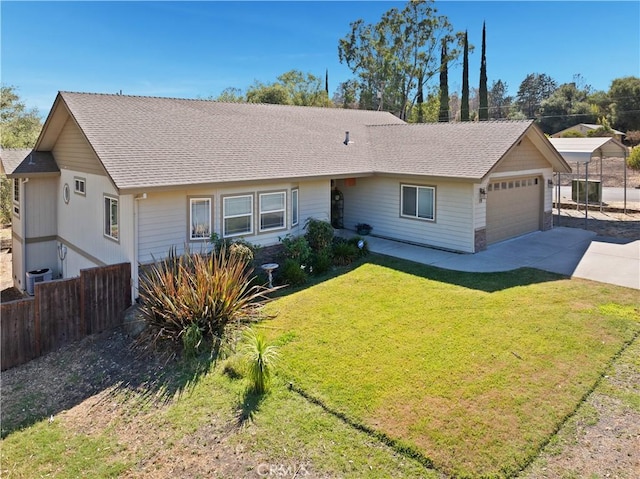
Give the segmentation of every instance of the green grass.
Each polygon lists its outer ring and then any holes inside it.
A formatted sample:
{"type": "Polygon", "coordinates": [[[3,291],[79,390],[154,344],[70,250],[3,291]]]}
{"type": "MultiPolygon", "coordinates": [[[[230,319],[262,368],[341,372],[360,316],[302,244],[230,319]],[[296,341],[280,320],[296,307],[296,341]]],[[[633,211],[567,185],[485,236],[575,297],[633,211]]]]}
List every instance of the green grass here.
{"type": "MultiPolygon", "coordinates": [[[[545,443],[554,446],[554,434],[596,384],[619,351],[639,332],[637,291],[580,280],[571,280],[535,270],[488,274],[457,273],[372,255],[370,261],[344,274],[281,297],[267,307],[279,316],[258,326],[280,350],[279,368],[270,393],[261,398],[251,393],[234,356],[206,373],[198,372],[185,390],[168,402],[152,403],[145,392],[121,392],[90,409],[99,418],[102,406],[118,412],[103,426],[86,431],[61,413],[51,425],[46,420],[11,434],[2,441],[2,477],[114,477],[125,471],[131,478],[151,469],[159,477],[180,464],[187,464],[193,477],[225,477],[213,472],[222,445],[239,446],[255,461],[248,468],[264,463],[303,467],[318,476],[352,478],[411,477],[436,478],[441,472],[463,476],[512,475],[533,459],[545,443]],[[425,467],[432,460],[436,469],[425,467]]],[[[190,375],[188,368],[177,367],[168,376],[190,375]]]]}
{"type": "Polygon", "coordinates": [[[637,291],[583,281],[573,281],[533,270],[487,275],[473,275],[443,271],[379,257],[375,263],[365,264],[350,273],[272,303],[268,309],[279,317],[263,326],[273,338],[287,337],[281,348],[284,372],[299,388],[349,418],[417,448],[442,471],[456,475],[511,474],[525,466],[594,385],[611,359],[639,331],[637,291]],[[444,275],[453,281],[440,281],[444,275]]]}

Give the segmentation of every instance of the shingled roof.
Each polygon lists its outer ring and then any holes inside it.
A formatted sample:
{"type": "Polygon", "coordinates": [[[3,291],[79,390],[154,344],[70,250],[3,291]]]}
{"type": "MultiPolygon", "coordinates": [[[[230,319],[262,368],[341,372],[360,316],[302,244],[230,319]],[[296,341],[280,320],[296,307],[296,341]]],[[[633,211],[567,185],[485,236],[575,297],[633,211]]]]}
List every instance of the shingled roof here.
{"type": "Polygon", "coordinates": [[[60,171],[51,153],[47,152],[39,152],[28,149],[2,149],[0,152],[0,158],[2,163],[2,167],[6,175],[11,178],[48,175],[53,174],[59,174],[60,171]]]}
{"type": "Polygon", "coordinates": [[[390,113],[329,108],[315,108],[275,105],[217,102],[213,101],[61,92],[60,97],[88,140],[117,187],[121,189],[146,187],[303,177],[352,175],[370,170],[370,146],[366,125],[404,123],[390,113]],[[350,132],[351,144],[344,145],[346,131],[350,132]]]}
{"type": "MultiPolygon", "coordinates": [[[[123,190],[242,181],[320,177],[335,178],[379,173],[420,175],[457,178],[480,179],[533,127],[532,121],[473,122],[409,125],[387,112],[293,106],[219,102],[215,101],[64,92],[60,92],[36,146],[45,150],[53,144],[60,128],[48,127],[61,104],[71,115],[85,136],[117,188],[123,190]],[[345,134],[348,130],[350,139],[345,145],[345,134]]],[[[563,161],[550,146],[548,151],[563,161]]]]}
{"type": "Polygon", "coordinates": [[[375,160],[374,171],[381,173],[387,173],[457,178],[480,179],[521,139],[533,124],[532,120],[524,121],[500,121],[410,124],[371,128],[372,138],[374,142],[375,160]]]}

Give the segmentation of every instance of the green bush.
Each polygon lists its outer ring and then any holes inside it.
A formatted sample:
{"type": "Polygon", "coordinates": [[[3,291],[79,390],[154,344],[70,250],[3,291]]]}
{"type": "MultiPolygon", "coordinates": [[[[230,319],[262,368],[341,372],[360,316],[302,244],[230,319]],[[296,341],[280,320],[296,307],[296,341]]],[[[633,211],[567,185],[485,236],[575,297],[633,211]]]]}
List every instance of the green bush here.
{"type": "Polygon", "coordinates": [[[258,249],[257,246],[241,238],[234,239],[232,238],[221,238],[215,231],[210,238],[210,242],[213,246],[214,252],[218,254],[229,255],[237,255],[247,264],[252,262],[258,249]]]}
{"type": "Polygon", "coordinates": [[[359,256],[359,252],[358,247],[354,244],[350,242],[345,241],[341,241],[334,244],[333,249],[333,260],[336,265],[340,266],[344,266],[352,263],[359,256]]]}
{"type": "Polygon", "coordinates": [[[584,138],[585,136],[584,134],[579,131],[575,130],[569,130],[561,135],[562,138],[584,138]]]}
{"type": "Polygon", "coordinates": [[[329,222],[310,218],[306,222],[304,228],[306,231],[305,236],[312,250],[317,253],[330,246],[334,236],[334,230],[329,222]]]}
{"type": "Polygon", "coordinates": [[[279,274],[279,281],[283,284],[294,286],[298,286],[306,283],[307,279],[307,274],[303,268],[296,260],[290,259],[286,259],[282,268],[279,274]]]}
{"type": "Polygon", "coordinates": [[[166,259],[151,266],[140,278],[140,287],[141,311],[149,326],[149,333],[154,343],[167,340],[182,348],[189,354],[196,352],[202,341],[207,340],[214,344],[219,344],[224,338],[227,326],[236,322],[259,319],[260,315],[260,306],[269,299],[264,294],[269,290],[263,286],[252,283],[252,271],[239,255],[212,254],[207,256],[186,254],[178,256],[173,248],[166,259]]]}
{"type": "Polygon", "coordinates": [[[312,260],[312,273],[315,275],[320,275],[325,273],[331,269],[333,263],[332,254],[331,248],[326,248],[314,254],[312,260]]]}
{"type": "Polygon", "coordinates": [[[307,239],[303,236],[294,236],[289,234],[283,238],[279,238],[280,241],[284,249],[284,258],[295,260],[299,265],[307,265],[311,256],[312,252],[307,239]]]}
{"type": "Polygon", "coordinates": [[[639,171],[640,171],[640,146],[637,146],[632,149],[630,156],[627,159],[627,163],[628,167],[634,170],[639,171]]]}
{"type": "Polygon", "coordinates": [[[12,217],[12,204],[13,184],[12,180],[3,175],[0,179],[0,222],[2,225],[11,223],[12,217]]]}

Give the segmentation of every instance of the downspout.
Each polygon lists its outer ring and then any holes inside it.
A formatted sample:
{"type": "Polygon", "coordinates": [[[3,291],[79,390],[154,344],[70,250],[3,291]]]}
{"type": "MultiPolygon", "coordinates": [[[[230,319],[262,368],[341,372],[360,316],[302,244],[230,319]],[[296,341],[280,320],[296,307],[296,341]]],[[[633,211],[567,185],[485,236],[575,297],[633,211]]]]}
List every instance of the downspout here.
{"type": "Polygon", "coordinates": [[[603,208],[602,194],[603,182],[603,165],[604,155],[601,147],[599,148],[600,156],[600,199],[600,211],[602,214],[603,208]]]}
{"type": "Polygon", "coordinates": [[[134,196],[133,226],[133,255],[132,274],[133,278],[132,291],[132,305],[139,296],[139,222],[139,200],[143,200],[147,198],[147,194],[145,193],[134,196]]]}
{"type": "Polygon", "coordinates": [[[623,213],[626,214],[627,212],[627,158],[627,149],[625,146],[623,156],[624,182],[624,200],[623,213]]]}
{"type": "Polygon", "coordinates": [[[23,242],[22,245],[22,265],[23,269],[21,278],[23,291],[26,291],[27,283],[26,277],[27,269],[27,265],[26,261],[27,257],[26,248],[27,250],[26,231],[26,185],[29,181],[29,177],[22,180],[18,179],[21,187],[19,192],[21,196],[20,210],[21,220],[21,229],[20,234],[23,242]]]}

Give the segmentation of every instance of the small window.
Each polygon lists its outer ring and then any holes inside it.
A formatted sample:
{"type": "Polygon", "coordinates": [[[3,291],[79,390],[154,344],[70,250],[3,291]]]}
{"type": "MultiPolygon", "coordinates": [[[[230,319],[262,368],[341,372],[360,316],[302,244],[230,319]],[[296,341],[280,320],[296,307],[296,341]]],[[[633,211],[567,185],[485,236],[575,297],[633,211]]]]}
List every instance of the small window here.
{"type": "Polygon", "coordinates": [[[118,223],[119,225],[118,204],[118,199],[108,196],[104,196],[104,235],[114,240],[118,240],[119,236],[118,223]]]}
{"type": "Polygon", "coordinates": [[[14,202],[19,204],[20,200],[20,180],[19,178],[15,178],[14,180],[13,178],[13,200],[14,202]]]}
{"type": "Polygon", "coordinates": [[[74,177],[74,192],[77,194],[81,195],[86,196],[86,181],[84,178],[74,177]]]}
{"type": "Polygon", "coordinates": [[[259,195],[259,205],[260,231],[265,231],[284,228],[285,227],[286,209],[286,192],[278,192],[276,193],[265,193],[259,195]]]}
{"type": "Polygon", "coordinates": [[[501,189],[507,189],[507,184],[506,182],[502,182],[501,185],[501,189]]]}
{"type": "Polygon", "coordinates": [[[433,220],[435,216],[435,188],[409,185],[401,185],[401,216],[427,220],[433,220]]]}
{"type": "Polygon", "coordinates": [[[508,184],[508,188],[511,189],[514,187],[514,184],[511,180],[508,184]]]}
{"type": "Polygon", "coordinates": [[[20,214],[20,178],[13,178],[13,214],[19,218],[20,214]]]}
{"type": "Polygon", "coordinates": [[[223,200],[223,236],[226,237],[253,233],[253,195],[225,197],[223,200]]]}
{"type": "Polygon", "coordinates": [[[493,190],[493,186],[492,184],[488,184],[487,191],[491,191],[493,190]]]}
{"type": "Polygon", "coordinates": [[[190,198],[190,240],[199,240],[208,239],[211,235],[211,198],[190,198]]]}
{"type": "Polygon", "coordinates": [[[292,226],[296,226],[299,222],[298,213],[298,202],[299,190],[294,188],[291,192],[291,222],[292,226]]]}
{"type": "Polygon", "coordinates": [[[520,187],[520,181],[518,180],[516,181],[515,182],[515,187],[518,188],[520,187]]]}

